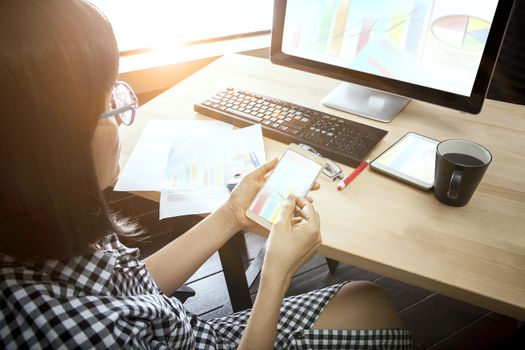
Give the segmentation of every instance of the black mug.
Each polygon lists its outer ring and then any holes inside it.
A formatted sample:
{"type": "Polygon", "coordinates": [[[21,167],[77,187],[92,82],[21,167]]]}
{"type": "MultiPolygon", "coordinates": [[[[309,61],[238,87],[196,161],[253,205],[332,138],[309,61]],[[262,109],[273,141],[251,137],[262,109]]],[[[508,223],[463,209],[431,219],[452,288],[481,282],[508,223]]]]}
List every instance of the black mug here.
{"type": "Polygon", "coordinates": [[[436,151],[434,194],[439,201],[445,204],[453,206],[464,206],[469,202],[485,172],[492,160],[492,156],[490,152],[482,146],[472,142],[463,140],[448,140],[440,142],[437,146],[436,151]]]}

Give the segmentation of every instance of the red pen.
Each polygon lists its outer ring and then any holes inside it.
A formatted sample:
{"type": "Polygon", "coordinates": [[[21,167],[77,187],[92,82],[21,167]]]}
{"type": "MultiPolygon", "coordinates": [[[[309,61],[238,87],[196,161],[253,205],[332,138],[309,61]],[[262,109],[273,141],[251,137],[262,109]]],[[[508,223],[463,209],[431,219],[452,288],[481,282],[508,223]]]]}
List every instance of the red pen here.
{"type": "Polygon", "coordinates": [[[346,177],[338,183],[337,188],[340,192],[342,190],[353,180],[366,168],[369,162],[368,160],[365,160],[346,177]]]}

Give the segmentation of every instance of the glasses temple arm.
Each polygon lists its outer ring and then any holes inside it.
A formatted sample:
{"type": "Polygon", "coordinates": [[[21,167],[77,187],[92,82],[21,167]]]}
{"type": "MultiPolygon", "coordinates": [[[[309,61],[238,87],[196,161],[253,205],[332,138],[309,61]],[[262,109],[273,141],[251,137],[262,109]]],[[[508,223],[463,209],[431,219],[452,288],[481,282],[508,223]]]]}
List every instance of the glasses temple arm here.
{"type": "Polygon", "coordinates": [[[111,110],[100,115],[100,119],[103,119],[111,117],[120,113],[122,113],[133,109],[135,108],[131,105],[128,105],[121,107],[111,110]]]}

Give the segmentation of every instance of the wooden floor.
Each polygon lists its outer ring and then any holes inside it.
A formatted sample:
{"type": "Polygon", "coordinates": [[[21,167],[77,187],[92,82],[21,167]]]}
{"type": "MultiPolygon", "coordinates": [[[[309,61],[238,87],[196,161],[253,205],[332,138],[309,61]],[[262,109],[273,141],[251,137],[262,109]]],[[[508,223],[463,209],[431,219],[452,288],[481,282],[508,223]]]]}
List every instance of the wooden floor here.
{"type": "MultiPolygon", "coordinates": [[[[325,258],[316,256],[299,269],[294,276],[287,294],[294,295],[348,280],[371,280],[382,286],[391,297],[396,306],[405,325],[413,331],[413,349],[525,349],[525,329],[516,320],[421,289],[400,282],[377,274],[341,263],[333,274],[329,272],[325,258]]],[[[107,190],[105,193],[111,209],[125,217],[130,217],[144,227],[147,237],[135,244],[140,248],[143,256],[148,255],[186,230],[199,221],[198,217],[175,218],[158,221],[158,204],[126,193],[118,193],[107,190]]],[[[188,310],[205,318],[221,317],[232,312],[218,254],[214,254],[186,283],[196,291],[196,296],[187,300],[184,305],[188,310]]],[[[244,261],[246,265],[256,256],[260,248],[265,243],[265,238],[252,234],[246,234],[247,245],[243,252],[244,261]]],[[[251,290],[253,300],[257,294],[257,280],[251,290]]]]}

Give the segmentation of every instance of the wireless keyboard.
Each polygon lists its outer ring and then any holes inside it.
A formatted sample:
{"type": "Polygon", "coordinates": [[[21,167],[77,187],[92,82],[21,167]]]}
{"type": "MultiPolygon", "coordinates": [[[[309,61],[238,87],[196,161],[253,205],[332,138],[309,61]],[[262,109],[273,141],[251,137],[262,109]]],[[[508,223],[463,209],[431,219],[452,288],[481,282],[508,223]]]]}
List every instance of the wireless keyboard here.
{"type": "Polygon", "coordinates": [[[255,124],[261,124],[263,135],[284,143],[300,143],[307,144],[314,148],[323,156],[350,166],[355,167],[361,163],[379,141],[386,135],[387,131],[311,109],[278,99],[261,95],[247,91],[230,88],[217,93],[205,101],[194,105],[194,110],[204,115],[233,124],[239,127],[243,127],[255,124]]]}

